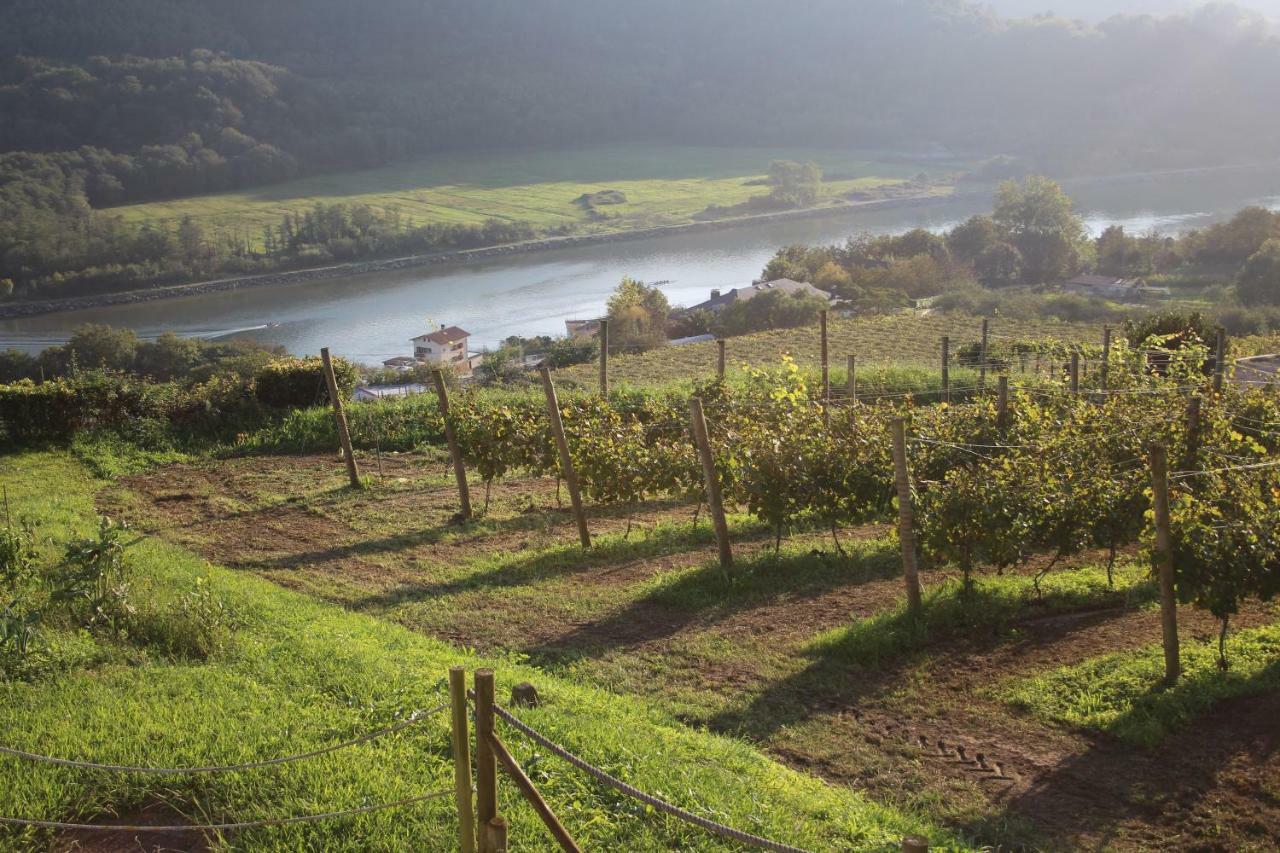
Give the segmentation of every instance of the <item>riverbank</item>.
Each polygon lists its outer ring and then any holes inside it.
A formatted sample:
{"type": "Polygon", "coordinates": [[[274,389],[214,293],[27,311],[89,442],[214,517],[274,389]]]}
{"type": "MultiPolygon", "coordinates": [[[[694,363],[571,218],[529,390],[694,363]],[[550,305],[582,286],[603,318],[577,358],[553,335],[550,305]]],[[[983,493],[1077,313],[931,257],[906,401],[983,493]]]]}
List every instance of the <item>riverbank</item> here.
{"type": "Polygon", "coordinates": [[[187,296],[275,285],[294,284],[422,267],[470,263],[551,250],[712,231],[796,219],[827,218],[876,209],[903,208],[947,201],[978,197],[991,191],[987,189],[946,193],[929,193],[891,198],[843,202],[833,205],[639,229],[553,237],[478,248],[365,261],[299,270],[220,279],[147,289],[72,298],[0,305],[0,319],[10,319],[114,305],[131,304],[187,296]]]}

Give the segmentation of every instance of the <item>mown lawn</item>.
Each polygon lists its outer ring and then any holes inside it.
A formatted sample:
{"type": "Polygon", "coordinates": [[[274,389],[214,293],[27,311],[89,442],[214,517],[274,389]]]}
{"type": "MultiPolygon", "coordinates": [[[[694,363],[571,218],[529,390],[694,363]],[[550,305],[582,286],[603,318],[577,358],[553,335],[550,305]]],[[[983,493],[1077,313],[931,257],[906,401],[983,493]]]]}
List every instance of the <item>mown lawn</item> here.
{"type": "MultiPolygon", "coordinates": [[[[748,183],[763,176],[773,159],[816,160],[830,177],[824,187],[830,198],[853,191],[872,191],[907,181],[921,172],[921,165],[895,161],[868,152],[796,149],[613,146],[572,150],[511,153],[458,153],[379,169],[314,177],[250,190],[115,208],[128,221],[173,225],[188,215],[216,230],[224,228],[260,241],[263,226],[277,226],[283,213],[305,210],[317,203],[361,203],[382,209],[396,208],[413,223],[480,223],[489,218],[525,222],[542,227],[570,226],[576,229],[611,230],[687,222],[710,205],[733,206],[768,192],[768,187],[748,183]],[[575,200],[581,195],[608,189],[622,190],[627,202],[598,208],[609,218],[595,221],[575,200]]],[[[959,170],[964,164],[930,165],[936,178],[959,170]]]]}
{"type": "MultiPolygon", "coordinates": [[[[961,846],[948,834],[854,792],[785,768],[736,740],[683,728],[649,702],[547,674],[496,650],[482,656],[383,619],[325,604],[248,573],[210,563],[175,542],[146,535],[128,547],[130,601],[154,618],[157,635],[176,630],[197,580],[230,614],[231,636],[205,659],[168,654],[163,644],[48,626],[26,679],[0,681],[0,745],[57,756],[134,765],[181,766],[243,762],[318,748],[390,723],[442,700],[442,682],[449,665],[497,667],[500,698],[516,681],[532,680],[545,698],[541,708],[527,712],[529,720],[589,759],[638,785],[719,820],[813,849],[893,849],[904,832],[927,831],[937,844],[961,846]]],[[[297,764],[220,776],[138,776],[47,766],[0,755],[0,816],[95,822],[157,809],[190,822],[240,821],[352,808],[449,788],[450,777],[448,726],[433,718],[399,734],[297,764]]],[[[509,733],[507,740],[584,848],[607,850],[707,850],[735,848],[616,797],[509,733]]],[[[453,810],[448,799],[338,821],[246,831],[221,840],[229,850],[452,850],[456,846],[453,810]]],[[[90,534],[96,525],[94,499],[104,486],[64,452],[0,457],[0,479],[14,516],[35,523],[42,566],[54,562],[66,538],[90,534]]],[[[511,822],[515,850],[553,850],[534,815],[504,782],[502,808],[511,822]]],[[[0,849],[27,850],[66,845],[46,831],[0,828],[0,849]]],[[[217,503],[221,512],[243,517],[263,494],[244,493],[217,503]]],[[[261,531],[242,544],[271,543],[279,531],[256,522],[261,531]]],[[[388,515],[382,522],[402,533],[416,526],[388,515]]],[[[340,508],[343,496],[325,488],[318,497],[340,508]]],[[[295,485],[278,477],[271,494],[284,495],[295,485]]],[[[311,516],[329,527],[319,507],[311,516]]],[[[483,599],[469,605],[482,613],[483,599]]]]}

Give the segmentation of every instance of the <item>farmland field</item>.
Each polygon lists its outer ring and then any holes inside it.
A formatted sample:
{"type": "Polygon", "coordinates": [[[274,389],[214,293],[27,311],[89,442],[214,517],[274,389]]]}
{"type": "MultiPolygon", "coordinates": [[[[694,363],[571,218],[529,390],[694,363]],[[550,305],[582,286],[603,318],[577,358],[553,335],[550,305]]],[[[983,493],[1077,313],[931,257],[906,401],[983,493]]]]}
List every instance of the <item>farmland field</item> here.
{"type": "Polygon", "coordinates": [[[619,146],[548,152],[438,155],[423,161],[372,170],[315,177],[244,191],[113,208],[128,221],[172,226],[188,215],[216,230],[229,230],[259,240],[263,226],[278,226],[282,213],[307,209],[318,203],[363,203],[379,209],[396,209],[414,223],[480,223],[490,218],[527,222],[542,228],[567,227],[576,230],[616,230],[687,222],[710,205],[733,206],[767,193],[769,188],[748,183],[764,176],[772,159],[815,160],[828,176],[824,186],[829,198],[853,191],[872,192],[906,182],[924,170],[936,179],[965,168],[961,163],[911,163],[869,153],[828,150],[619,146]],[[585,194],[612,189],[625,193],[626,203],[598,207],[607,218],[594,219],[574,200],[585,194]]]}

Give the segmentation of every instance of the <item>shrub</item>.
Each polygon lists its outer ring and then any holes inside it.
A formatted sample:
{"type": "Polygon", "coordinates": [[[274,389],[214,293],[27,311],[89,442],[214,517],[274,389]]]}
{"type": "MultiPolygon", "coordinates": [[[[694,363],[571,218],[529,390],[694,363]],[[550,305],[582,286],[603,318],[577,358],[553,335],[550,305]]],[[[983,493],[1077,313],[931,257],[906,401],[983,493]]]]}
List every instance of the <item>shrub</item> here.
{"type": "MultiPolygon", "coordinates": [[[[283,409],[307,408],[329,400],[321,359],[317,357],[303,359],[289,358],[272,360],[256,376],[255,394],[259,402],[268,407],[283,409]]],[[[357,378],[357,373],[353,365],[342,359],[334,358],[333,366],[339,392],[343,399],[349,398],[354,391],[357,378]]]]}

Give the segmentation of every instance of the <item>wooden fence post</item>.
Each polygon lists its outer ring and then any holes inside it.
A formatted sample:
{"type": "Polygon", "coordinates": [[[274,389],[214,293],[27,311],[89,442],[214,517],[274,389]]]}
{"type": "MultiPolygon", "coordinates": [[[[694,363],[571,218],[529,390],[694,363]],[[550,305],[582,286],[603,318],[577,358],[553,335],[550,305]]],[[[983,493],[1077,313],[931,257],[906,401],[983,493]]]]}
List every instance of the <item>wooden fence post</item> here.
{"type": "Polygon", "coordinates": [[[337,384],[329,349],[326,347],[321,349],[322,369],[333,409],[339,438],[351,486],[355,488],[361,488],[362,484],[354,455],[344,408],[337,384]]]}
{"type": "Polygon", "coordinates": [[[905,585],[909,612],[918,613],[921,607],[921,596],[915,547],[914,527],[909,474],[906,455],[905,422],[903,418],[893,418],[891,428],[895,469],[895,478],[899,515],[899,529],[905,585]]]}
{"type": "Polygon", "coordinates": [[[942,396],[943,402],[950,402],[949,361],[949,336],[943,335],[941,341],[941,374],[942,396]]]}
{"type": "Polygon", "coordinates": [[[846,389],[846,395],[852,403],[857,401],[857,385],[856,356],[852,354],[847,356],[846,389]]]}
{"type": "Polygon", "coordinates": [[[1221,393],[1226,369],[1226,336],[1225,329],[1221,326],[1216,329],[1215,352],[1215,365],[1213,377],[1213,389],[1215,394],[1221,393]]]}
{"type": "Polygon", "coordinates": [[[582,546],[585,550],[591,547],[591,540],[582,503],[579,485],[565,434],[556,392],[547,367],[542,367],[540,373],[546,397],[548,416],[557,447],[561,468],[569,494],[579,533],[582,546]]]}
{"type": "Polygon", "coordinates": [[[442,369],[433,369],[432,374],[438,398],[439,408],[443,420],[446,440],[452,462],[461,505],[460,515],[462,519],[467,520],[473,516],[466,470],[462,455],[451,420],[448,393],[442,369]]]}
{"type": "Polygon", "coordinates": [[[701,400],[696,396],[690,398],[690,411],[692,430],[703,470],[707,499],[717,540],[720,566],[727,576],[733,573],[733,559],[728,527],[724,512],[719,479],[709,441],[709,435],[701,400]]]}
{"type": "Polygon", "coordinates": [[[1153,445],[1150,452],[1150,462],[1153,490],[1153,508],[1156,531],[1156,543],[1161,609],[1162,636],[1165,662],[1165,680],[1169,684],[1176,682],[1180,675],[1180,661],[1177,628],[1177,607],[1170,523],[1169,494],[1166,449],[1161,445],[1153,445]]]}
{"type": "Polygon", "coordinates": [[[718,351],[717,356],[717,378],[721,381],[725,380],[726,372],[726,341],[722,338],[716,340],[717,347],[718,351]]]}
{"type": "Polygon", "coordinates": [[[978,387],[978,395],[980,396],[985,393],[988,356],[989,319],[985,318],[982,321],[981,344],[980,356],[981,360],[978,387]]]}
{"type": "Polygon", "coordinates": [[[498,816],[496,760],[489,738],[494,730],[494,673],[492,669],[477,669],[474,674],[476,738],[476,817],[478,822],[479,846],[480,853],[494,853],[493,841],[489,829],[490,825],[498,816]]]}
{"type": "Polygon", "coordinates": [[[600,349],[599,376],[600,393],[602,397],[607,397],[609,393],[608,361],[609,355],[609,319],[600,319],[599,324],[599,333],[598,337],[600,349]]]}
{"type": "Polygon", "coordinates": [[[1111,349],[1112,331],[1110,326],[1104,326],[1102,359],[1100,383],[1102,391],[1108,390],[1109,384],[1109,361],[1111,349]]]}
{"type": "Polygon", "coordinates": [[[1183,470],[1195,470],[1198,465],[1198,457],[1201,427],[1201,412],[1202,398],[1198,394],[1189,396],[1187,403],[1186,420],[1186,454],[1182,463],[1183,470]]]}
{"type": "Polygon", "coordinates": [[[460,846],[461,853],[476,853],[475,824],[472,795],[472,775],[465,674],[465,667],[455,666],[449,669],[449,684],[451,704],[452,750],[454,765],[455,797],[459,820],[460,846]]]}
{"type": "Polygon", "coordinates": [[[490,738],[490,744],[498,760],[510,776],[524,797],[534,809],[557,842],[565,853],[581,853],[580,848],[552,810],[518,762],[495,733],[490,738]]]}
{"type": "Polygon", "coordinates": [[[1079,393],[1080,383],[1080,374],[1079,372],[1080,360],[1078,352],[1072,352],[1070,358],[1069,378],[1070,384],[1070,392],[1074,395],[1079,393]]]}
{"type": "Polygon", "coordinates": [[[1009,388],[1007,375],[1001,374],[998,378],[998,410],[997,425],[1002,437],[1007,430],[1008,424],[1008,396],[1009,388]]]}

